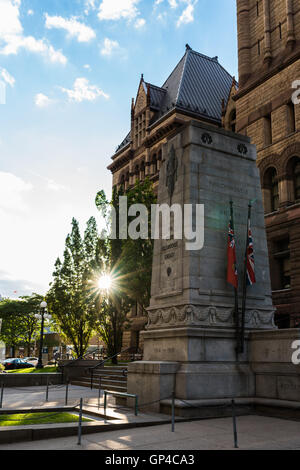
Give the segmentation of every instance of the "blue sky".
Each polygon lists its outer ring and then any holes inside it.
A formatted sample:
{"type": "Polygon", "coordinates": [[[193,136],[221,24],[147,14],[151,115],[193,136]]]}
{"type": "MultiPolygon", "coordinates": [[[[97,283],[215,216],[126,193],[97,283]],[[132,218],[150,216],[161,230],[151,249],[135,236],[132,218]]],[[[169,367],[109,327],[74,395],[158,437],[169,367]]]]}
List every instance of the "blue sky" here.
{"type": "Polygon", "coordinates": [[[78,218],[82,227],[91,215],[99,217],[94,206],[95,193],[102,188],[109,194],[112,177],[106,169],[114,150],[129,130],[131,98],[136,95],[141,73],[153,84],[161,86],[184,53],[186,42],[195,50],[211,56],[219,55],[219,61],[230,73],[237,76],[236,14],[234,0],[0,0],[0,84],[6,86],[6,101],[0,107],[0,294],[13,297],[34,291],[46,292],[56,257],[62,253],[72,217],[78,218]]]}

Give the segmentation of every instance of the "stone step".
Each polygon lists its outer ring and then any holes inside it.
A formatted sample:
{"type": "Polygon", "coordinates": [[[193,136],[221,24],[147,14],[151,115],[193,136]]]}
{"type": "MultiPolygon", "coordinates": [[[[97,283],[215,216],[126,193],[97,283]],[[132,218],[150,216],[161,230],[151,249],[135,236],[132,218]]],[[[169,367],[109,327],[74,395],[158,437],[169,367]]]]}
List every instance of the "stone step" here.
{"type": "MultiPolygon", "coordinates": [[[[127,391],[127,385],[119,386],[110,384],[104,385],[105,384],[101,385],[101,390],[113,391],[118,392],[126,393],[127,391]]],[[[72,385],[74,385],[84,387],[90,387],[90,383],[85,382],[78,380],[74,380],[73,382],[72,380],[72,385]]],[[[99,389],[99,385],[96,383],[93,385],[93,389],[99,389]]]]}
{"type": "MultiPolygon", "coordinates": [[[[103,372],[95,373],[94,371],[93,376],[96,379],[100,377],[107,378],[118,378],[127,379],[127,373],[115,373],[107,374],[104,370],[103,372]]],[[[88,375],[88,377],[91,377],[91,375],[88,375]]]]}
{"type": "Polygon", "coordinates": [[[127,376],[122,374],[110,374],[103,373],[99,374],[93,375],[94,379],[96,376],[97,378],[101,377],[109,379],[111,378],[112,379],[116,378],[123,379],[127,380],[127,376]]]}
{"type": "MultiPolygon", "coordinates": [[[[106,378],[102,377],[101,379],[101,383],[104,384],[109,384],[107,383],[116,384],[126,385],[128,383],[127,382],[126,378],[124,378],[116,377],[112,379],[110,378],[106,378]]],[[[91,379],[88,377],[79,377],[75,379],[74,380],[83,382],[89,384],[91,384],[91,379]]],[[[99,383],[99,378],[96,379],[95,376],[93,382],[94,384],[98,383],[97,384],[99,383]]]]}

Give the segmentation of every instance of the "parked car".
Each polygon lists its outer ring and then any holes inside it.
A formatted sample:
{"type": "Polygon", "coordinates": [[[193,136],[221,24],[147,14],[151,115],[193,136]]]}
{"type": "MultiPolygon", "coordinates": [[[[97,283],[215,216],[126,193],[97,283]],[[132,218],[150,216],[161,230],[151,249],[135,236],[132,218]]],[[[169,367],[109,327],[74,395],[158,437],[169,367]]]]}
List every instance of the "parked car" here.
{"type": "Polygon", "coordinates": [[[32,363],[34,367],[36,367],[38,363],[38,358],[34,357],[25,357],[23,360],[30,363],[31,365],[32,363]]]}
{"type": "Polygon", "coordinates": [[[16,358],[12,359],[8,359],[2,362],[5,368],[5,370],[9,370],[24,369],[36,367],[33,364],[26,361],[22,359],[16,358]]]}

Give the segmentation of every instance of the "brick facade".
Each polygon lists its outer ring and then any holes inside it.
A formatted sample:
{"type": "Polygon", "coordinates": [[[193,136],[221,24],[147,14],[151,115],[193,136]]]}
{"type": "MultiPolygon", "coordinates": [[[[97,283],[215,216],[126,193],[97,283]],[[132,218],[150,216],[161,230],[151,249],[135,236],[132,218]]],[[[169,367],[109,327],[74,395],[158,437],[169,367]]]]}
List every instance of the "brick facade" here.
{"type": "Polygon", "coordinates": [[[265,208],[274,302],[277,308],[277,322],[280,327],[292,327],[300,325],[300,194],[300,179],[300,105],[295,105],[292,101],[293,88],[292,83],[296,80],[300,80],[300,4],[298,0],[237,0],[239,61],[239,72],[240,78],[239,91],[233,98],[236,104],[236,128],[238,132],[251,137],[252,143],[257,144],[258,164],[261,174],[265,208]]]}

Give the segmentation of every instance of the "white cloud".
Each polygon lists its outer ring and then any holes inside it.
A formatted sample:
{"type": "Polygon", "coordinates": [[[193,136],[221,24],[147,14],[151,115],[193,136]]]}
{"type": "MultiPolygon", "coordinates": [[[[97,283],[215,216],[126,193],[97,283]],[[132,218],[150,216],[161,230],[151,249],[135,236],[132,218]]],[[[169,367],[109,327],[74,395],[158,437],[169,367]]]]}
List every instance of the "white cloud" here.
{"type": "MultiPolygon", "coordinates": [[[[156,10],[160,5],[164,5],[168,4],[171,10],[176,10],[180,7],[184,7],[178,19],[175,26],[180,27],[181,25],[190,23],[194,21],[195,6],[198,0],[155,0],[154,5],[154,10],[156,10]]],[[[167,16],[167,10],[164,11],[159,13],[157,17],[160,20],[164,20],[167,16]]]]}
{"type": "Polygon", "coordinates": [[[1,68],[0,66],[0,77],[4,80],[6,84],[11,85],[9,86],[13,87],[15,83],[15,78],[11,75],[9,73],[5,68],[1,68]]]}
{"type": "Polygon", "coordinates": [[[75,81],[72,89],[61,88],[62,91],[68,95],[69,101],[81,102],[86,101],[93,101],[102,95],[105,99],[109,99],[109,95],[103,92],[101,89],[94,85],[90,85],[89,80],[85,78],[77,78],[75,81]]]}
{"type": "Polygon", "coordinates": [[[178,4],[176,0],[168,0],[168,2],[171,8],[174,9],[178,7],[178,4]]]}
{"type": "Polygon", "coordinates": [[[183,11],[177,22],[177,27],[179,27],[183,24],[187,24],[193,22],[194,20],[194,15],[195,3],[192,3],[191,0],[186,0],[186,3],[189,3],[183,11]]]}
{"type": "Polygon", "coordinates": [[[116,41],[112,40],[108,38],[105,38],[103,44],[103,46],[100,51],[102,56],[111,56],[113,52],[119,49],[120,49],[119,43],[116,41]]]}
{"type": "Polygon", "coordinates": [[[85,64],[83,67],[88,70],[91,71],[92,70],[90,65],[89,64],[85,64]]]}
{"type": "Polygon", "coordinates": [[[52,100],[47,96],[42,93],[37,93],[35,97],[35,105],[38,107],[43,108],[47,107],[54,102],[52,100]]]}
{"type": "Polygon", "coordinates": [[[32,190],[33,186],[29,183],[11,173],[0,172],[0,214],[15,212],[26,212],[28,208],[24,201],[24,194],[32,190]]]}
{"type": "Polygon", "coordinates": [[[141,18],[137,19],[135,23],[135,27],[136,29],[140,29],[144,27],[146,23],[146,20],[144,18],[141,18]]]}
{"type": "Polygon", "coordinates": [[[49,16],[46,12],[46,20],[45,25],[47,29],[52,29],[54,28],[59,29],[63,29],[67,31],[70,37],[74,37],[80,42],[88,42],[96,37],[94,30],[90,27],[85,25],[86,24],[80,23],[74,16],[70,19],[66,19],[60,16],[49,16]]]}
{"type": "Polygon", "coordinates": [[[47,188],[51,191],[57,192],[60,191],[65,191],[70,190],[67,187],[56,182],[54,180],[48,179],[47,182],[47,188]]]}
{"type": "Polygon", "coordinates": [[[67,61],[66,57],[61,52],[54,49],[52,45],[48,43],[45,39],[37,39],[32,36],[24,36],[23,29],[20,19],[20,12],[21,0],[0,0],[0,54],[5,55],[17,54],[21,48],[34,53],[40,54],[52,62],[56,62],[64,65],[67,61]]]}
{"type": "Polygon", "coordinates": [[[30,8],[27,12],[28,17],[29,16],[33,16],[34,15],[34,11],[31,9],[30,8]]]}
{"type": "Polygon", "coordinates": [[[98,16],[100,20],[112,20],[127,19],[132,20],[138,16],[139,12],[136,6],[140,0],[102,0],[99,10],[98,16]]]}
{"type": "Polygon", "coordinates": [[[97,8],[96,5],[96,0],[85,0],[85,8],[84,12],[87,16],[89,14],[90,10],[95,10],[97,8]]]}

